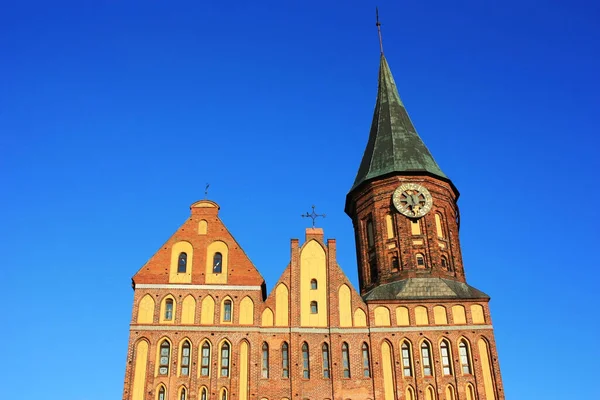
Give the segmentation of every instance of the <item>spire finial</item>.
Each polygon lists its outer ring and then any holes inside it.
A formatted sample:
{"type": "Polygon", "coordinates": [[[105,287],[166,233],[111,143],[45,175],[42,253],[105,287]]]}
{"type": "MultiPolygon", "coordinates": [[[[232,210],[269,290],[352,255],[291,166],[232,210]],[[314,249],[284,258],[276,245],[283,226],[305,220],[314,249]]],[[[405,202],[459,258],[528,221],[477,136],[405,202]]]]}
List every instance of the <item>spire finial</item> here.
{"type": "Polygon", "coordinates": [[[383,51],[382,37],[381,30],[381,23],[379,22],[378,9],[376,6],[376,27],[377,25],[379,39],[380,49],[381,54],[385,53],[383,51]]]}

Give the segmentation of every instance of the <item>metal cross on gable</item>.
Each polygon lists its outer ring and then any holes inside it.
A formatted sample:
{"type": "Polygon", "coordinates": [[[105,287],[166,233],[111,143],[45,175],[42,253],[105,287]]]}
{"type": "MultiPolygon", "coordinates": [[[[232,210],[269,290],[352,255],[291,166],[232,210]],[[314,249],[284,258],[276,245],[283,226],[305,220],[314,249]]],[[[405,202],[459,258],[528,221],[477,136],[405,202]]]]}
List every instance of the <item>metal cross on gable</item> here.
{"type": "Polygon", "coordinates": [[[312,212],[310,213],[307,212],[307,213],[301,215],[301,217],[305,217],[313,219],[312,220],[312,228],[315,228],[315,222],[316,218],[321,217],[325,218],[326,216],[326,214],[319,214],[315,213],[315,205],[312,205],[312,212]]]}

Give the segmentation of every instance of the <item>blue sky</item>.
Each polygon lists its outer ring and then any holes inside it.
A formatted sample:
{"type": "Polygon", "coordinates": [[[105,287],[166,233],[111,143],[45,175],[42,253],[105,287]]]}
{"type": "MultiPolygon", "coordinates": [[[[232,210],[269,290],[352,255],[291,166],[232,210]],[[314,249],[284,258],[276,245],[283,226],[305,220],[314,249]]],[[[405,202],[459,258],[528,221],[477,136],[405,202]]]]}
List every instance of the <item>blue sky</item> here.
{"type": "MultiPolygon", "coordinates": [[[[308,221],[299,217],[313,204],[328,217],[318,223],[338,244],[338,262],[356,286],[357,282],[352,222],[343,212],[345,196],[352,184],[367,140],[376,94],[379,51],[374,20],[375,2],[229,2],[27,1],[3,3],[0,18],[0,156],[1,201],[0,251],[5,257],[0,275],[5,297],[5,321],[1,330],[3,398],[81,400],[116,399],[122,394],[132,295],[130,278],[188,216],[190,204],[203,197],[205,183],[210,182],[210,198],[222,205],[220,216],[263,275],[270,290],[289,261],[289,238],[303,238],[308,221]]],[[[600,51],[600,7],[597,2],[508,0],[497,4],[479,1],[379,2],[386,56],[414,124],[441,167],[461,191],[461,241],[468,282],[492,296],[491,307],[507,399],[600,398],[597,387],[579,378],[595,373],[598,358],[597,257],[592,250],[598,246],[598,127],[600,51]]]]}

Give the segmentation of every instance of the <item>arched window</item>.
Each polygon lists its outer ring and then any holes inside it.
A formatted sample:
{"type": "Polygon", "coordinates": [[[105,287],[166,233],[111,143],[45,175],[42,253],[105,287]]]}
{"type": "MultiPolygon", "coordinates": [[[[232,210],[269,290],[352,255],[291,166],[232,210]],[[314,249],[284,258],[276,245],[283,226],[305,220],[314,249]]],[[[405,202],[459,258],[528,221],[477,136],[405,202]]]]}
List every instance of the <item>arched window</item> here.
{"type": "Polygon", "coordinates": [[[221,371],[220,376],[223,377],[228,377],[229,375],[229,369],[230,349],[230,345],[226,342],[224,342],[221,347],[221,371]]]}
{"type": "Polygon", "coordinates": [[[310,378],[310,369],[309,354],[309,350],[308,345],[305,341],[302,346],[302,376],[305,380],[310,378]]]}
{"type": "Polygon", "coordinates": [[[318,284],[316,279],[312,279],[310,284],[311,290],[316,290],[318,288],[318,284]]]}
{"type": "Polygon", "coordinates": [[[285,378],[289,378],[289,350],[287,342],[283,342],[282,347],[282,377],[285,378]]]}
{"type": "Polygon", "coordinates": [[[268,345],[265,341],[262,346],[262,358],[261,363],[262,367],[261,370],[261,374],[262,378],[268,378],[269,376],[269,350],[268,345]]]}
{"type": "Polygon", "coordinates": [[[211,352],[210,345],[207,340],[202,344],[201,351],[201,376],[209,376],[210,368],[210,358],[211,352]]]}
{"type": "Polygon", "coordinates": [[[373,223],[371,219],[369,219],[366,224],[367,236],[367,243],[369,248],[373,247],[374,245],[374,234],[373,223]]]}
{"type": "Polygon", "coordinates": [[[350,367],[349,350],[347,342],[343,342],[342,347],[342,357],[343,377],[346,378],[350,378],[350,367]]]}
{"type": "Polygon", "coordinates": [[[431,351],[428,342],[424,341],[423,340],[421,347],[423,374],[425,376],[431,376],[433,375],[431,355],[431,351]]]}
{"type": "Polygon", "coordinates": [[[159,390],[158,391],[158,400],[166,400],[166,390],[164,386],[160,386],[159,390]]]}
{"type": "Polygon", "coordinates": [[[317,314],[318,312],[318,303],[315,301],[311,301],[310,306],[310,310],[311,314],[317,314]]]}
{"type": "Polygon", "coordinates": [[[213,257],[213,273],[221,273],[222,271],[222,255],[220,252],[216,252],[213,257]]]}
{"type": "Polygon", "coordinates": [[[323,377],[326,378],[330,378],[330,371],[329,352],[329,348],[327,343],[323,343],[322,348],[322,357],[323,377]]]}
{"type": "Polygon", "coordinates": [[[417,268],[424,268],[426,267],[425,263],[425,259],[423,255],[424,254],[417,253],[416,256],[417,268]]]}
{"type": "Polygon", "coordinates": [[[169,371],[170,349],[170,344],[167,340],[163,340],[160,346],[159,370],[159,375],[168,375],[169,371]]]}
{"type": "Polygon", "coordinates": [[[363,372],[363,376],[367,378],[370,378],[371,374],[370,373],[370,367],[369,350],[368,346],[366,342],[365,341],[362,345],[362,360],[363,372]]]}
{"type": "Polygon", "coordinates": [[[412,366],[411,361],[410,348],[409,344],[405,341],[403,341],[401,346],[402,364],[403,370],[403,374],[405,377],[409,377],[413,375],[412,372],[412,366]]]}
{"type": "Polygon", "coordinates": [[[187,269],[187,253],[183,252],[182,251],[179,255],[178,260],[178,265],[177,272],[180,273],[185,273],[187,269]]]}
{"type": "Polygon", "coordinates": [[[223,319],[224,322],[231,322],[232,320],[232,304],[231,300],[226,300],[224,301],[223,312],[224,312],[223,319]]]}
{"type": "Polygon", "coordinates": [[[443,270],[449,270],[448,258],[447,260],[446,256],[442,256],[441,259],[441,266],[443,270]]]}
{"type": "Polygon", "coordinates": [[[393,258],[392,256],[392,271],[394,271],[395,272],[399,270],[399,261],[398,257],[394,256],[393,258]]]}
{"type": "Polygon", "coordinates": [[[208,400],[208,393],[206,387],[202,387],[201,391],[200,400],[208,400]]]}
{"type": "Polygon", "coordinates": [[[438,238],[444,238],[444,232],[443,227],[441,214],[437,213],[435,215],[436,230],[438,238]]]}
{"type": "Polygon", "coordinates": [[[444,375],[452,375],[451,365],[450,360],[450,347],[447,341],[446,340],[442,340],[440,344],[440,350],[442,366],[442,370],[444,375]]]}
{"type": "Polygon", "coordinates": [[[460,362],[463,374],[471,374],[471,369],[469,351],[468,346],[464,339],[460,341],[459,346],[459,354],[460,362]]]}
{"type": "Polygon", "coordinates": [[[226,388],[223,388],[221,392],[221,400],[226,400],[228,399],[228,395],[227,390],[226,388]]]}
{"type": "Polygon", "coordinates": [[[185,388],[182,388],[180,394],[180,400],[186,400],[187,398],[187,392],[185,388]]]}
{"type": "Polygon", "coordinates": [[[189,374],[190,365],[190,361],[191,345],[190,344],[187,340],[183,343],[182,348],[180,365],[181,369],[180,372],[182,376],[188,376],[189,374]]]}
{"type": "Polygon", "coordinates": [[[164,319],[169,321],[173,319],[173,312],[174,304],[173,299],[167,299],[165,302],[165,312],[164,319]]]}

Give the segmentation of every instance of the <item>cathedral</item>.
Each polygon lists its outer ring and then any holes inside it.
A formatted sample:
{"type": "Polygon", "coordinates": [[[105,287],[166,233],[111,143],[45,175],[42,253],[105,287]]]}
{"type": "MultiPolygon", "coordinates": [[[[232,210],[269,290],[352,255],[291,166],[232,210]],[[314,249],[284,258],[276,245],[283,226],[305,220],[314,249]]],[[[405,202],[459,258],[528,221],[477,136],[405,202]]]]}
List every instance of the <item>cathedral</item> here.
{"type": "Polygon", "coordinates": [[[467,284],[459,240],[458,190],[434,159],[416,131],[399,96],[390,68],[382,51],[380,62],[377,99],[369,137],[354,183],[346,196],[345,211],[353,223],[356,244],[359,291],[355,290],[336,261],[336,240],[325,238],[322,228],[307,228],[304,240],[290,239],[291,260],[269,294],[263,278],[219,216],[219,204],[205,199],[190,205],[190,216],[133,277],[134,297],[124,384],[123,400],[499,400],[505,399],[489,307],[489,295],[467,284]]]}

